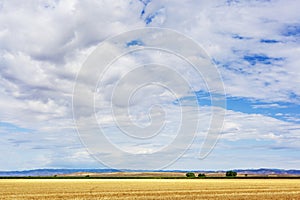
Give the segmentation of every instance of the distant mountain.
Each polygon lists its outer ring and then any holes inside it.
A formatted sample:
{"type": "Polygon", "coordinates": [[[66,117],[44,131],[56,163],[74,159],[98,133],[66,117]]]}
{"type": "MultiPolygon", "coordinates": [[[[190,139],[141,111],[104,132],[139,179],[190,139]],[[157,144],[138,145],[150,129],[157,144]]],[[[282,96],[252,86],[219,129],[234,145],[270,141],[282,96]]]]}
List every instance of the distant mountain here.
{"type": "MultiPolygon", "coordinates": [[[[126,170],[106,169],[33,169],[35,170],[13,171],[0,171],[0,177],[15,176],[50,176],[66,174],[71,174],[80,172],[101,173],[122,172],[120,171],[129,172],[186,172],[186,170],[157,170],[153,171],[149,170],[126,170]]],[[[278,174],[282,175],[286,174],[293,175],[300,175],[300,170],[295,170],[273,169],[268,169],[263,168],[259,169],[239,169],[233,170],[240,174],[252,174],[263,175],[278,174]]],[[[206,173],[226,172],[225,170],[211,171],[213,170],[208,171],[198,170],[189,170],[192,171],[196,171],[194,172],[200,171],[206,173]]]]}
{"type": "Polygon", "coordinates": [[[110,169],[36,169],[32,170],[16,171],[0,171],[0,176],[41,176],[51,176],[64,174],[68,174],[80,172],[84,172],[103,173],[117,172],[120,170],[110,169]]]}
{"type": "Polygon", "coordinates": [[[256,174],[260,175],[275,174],[282,175],[286,174],[295,175],[300,175],[300,170],[292,170],[276,169],[270,169],[263,168],[259,169],[249,169],[243,170],[245,169],[241,169],[233,170],[239,173],[246,174],[256,174]]]}

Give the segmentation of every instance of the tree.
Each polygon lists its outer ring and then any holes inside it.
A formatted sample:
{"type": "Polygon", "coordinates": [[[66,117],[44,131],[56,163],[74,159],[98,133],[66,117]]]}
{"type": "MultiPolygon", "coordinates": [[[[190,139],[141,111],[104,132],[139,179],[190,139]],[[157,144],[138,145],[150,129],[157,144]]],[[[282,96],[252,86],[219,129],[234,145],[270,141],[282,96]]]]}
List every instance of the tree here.
{"type": "Polygon", "coordinates": [[[205,178],[207,176],[203,173],[199,173],[198,176],[198,178],[205,178]]]}
{"type": "Polygon", "coordinates": [[[186,177],[191,178],[195,178],[195,174],[192,172],[188,172],[187,174],[186,172],[186,177]]]}
{"type": "Polygon", "coordinates": [[[232,170],[226,172],[226,177],[233,177],[237,176],[237,172],[231,171],[232,170]]]}

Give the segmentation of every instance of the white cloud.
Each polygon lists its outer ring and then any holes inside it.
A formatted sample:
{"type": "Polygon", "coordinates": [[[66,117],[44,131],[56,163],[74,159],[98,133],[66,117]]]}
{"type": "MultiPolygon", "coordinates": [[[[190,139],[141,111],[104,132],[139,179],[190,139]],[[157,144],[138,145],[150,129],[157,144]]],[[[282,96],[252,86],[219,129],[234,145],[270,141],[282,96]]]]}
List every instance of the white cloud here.
{"type": "MultiPolygon", "coordinates": [[[[283,106],[277,102],[291,102],[298,106],[300,101],[299,40],[299,32],[289,36],[286,31],[289,26],[299,27],[298,1],[242,1],[227,3],[223,1],[150,1],[145,4],[139,1],[55,1],[24,1],[0,1],[0,121],[15,125],[20,128],[28,129],[29,134],[24,135],[17,130],[11,135],[11,129],[3,129],[0,136],[2,147],[1,152],[8,153],[12,159],[5,165],[5,160],[0,160],[4,169],[28,168],[54,166],[85,166],[86,161],[91,166],[96,166],[95,161],[88,162],[89,159],[77,138],[72,117],[72,96],[75,77],[84,61],[100,42],[111,36],[136,28],[155,26],[174,29],[187,35],[203,46],[210,56],[215,59],[222,74],[227,94],[234,97],[242,97],[266,102],[269,104],[254,105],[255,108],[278,108],[283,106]],[[258,60],[255,64],[251,64],[251,57],[262,54],[271,64],[258,60]],[[45,146],[47,150],[41,150],[36,146],[45,146]],[[69,139],[60,142],[62,136],[69,139]],[[28,141],[22,143],[24,136],[28,141]],[[244,58],[250,55],[250,61],[244,58]]],[[[248,140],[268,141],[267,147],[292,147],[299,150],[299,135],[298,116],[284,115],[286,122],[266,116],[228,111],[226,118],[222,140],[226,142],[248,140]]],[[[171,55],[154,51],[146,51],[141,53],[133,53],[123,57],[111,67],[103,79],[104,87],[98,91],[97,105],[102,115],[101,121],[109,128],[112,122],[109,111],[101,108],[109,108],[112,87],[122,76],[135,66],[154,61],[160,64],[171,66],[197,90],[206,88],[205,83],[192,70],[188,70],[188,65],[171,55]]],[[[164,105],[168,111],[167,120],[170,125],[156,143],[167,144],[177,126],[173,126],[178,120],[178,108],[170,103],[173,98],[171,94],[158,87],[151,86],[137,92],[134,97],[137,107],[129,116],[138,124],[149,125],[148,110],[154,103],[164,105]]],[[[149,143],[128,147],[125,140],[123,144],[128,151],[141,152],[153,151],[158,147],[149,143]]],[[[159,77],[163,71],[156,70],[139,73],[142,78],[152,73],[153,77],[159,77]]],[[[122,85],[125,91],[139,79],[132,79],[122,85]]],[[[161,76],[162,80],[172,80],[174,73],[161,76]]],[[[172,38],[168,38],[163,42],[178,47],[172,38]]],[[[202,112],[204,121],[209,121],[208,110],[202,112]]],[[[200,131],[197,141],[202,143],[204,132],[200,131]]],[[[83,81],[87,83],[91,81],[88,73],[83,81]]],[[[186,53],[190,46],[181,46],[186,53]]],[[[171,84],[177,89],[181,82],[171,84]]],[[[86,100],[83,95],[81,99],[84,105],[86,100]]],[[[215,162],[221,158],[214,155],[215,162]]],[[[290,161],[290,166],[298,166],[294,163],[290,161]]],[[[198,149],[197,143],[192,150],[198,149]]],[[[121,138],[115,138],[117,142],[121,138]]],[[[188,163],[194,163],[191,159],[188,163]]]]}
{"type": "Polygon", "coordinates": [[[298,133],[300,126],[299,124],[295,124],[290,122],[286,122],[270,117],[259,114],[246,114],[238,112],[231,111],[227,111],[226,122],[225,120],[224,128],[222,136],[223,139],[234,140],[245,140],[249,139],[258,140],[269,140],[276,144],[280,145],[289,144],[289,145],[293,144],[296,148],[300,147],[295,140],[299,139],[299,135],[298,133]]]}
{"type": "MultiPolygon", "coordinates": [[[[295,102],[299,103],[299,99],[295,100],[291,96],[292,93],[300,95],[299,86],[299,71],[297,67],[300,63],[299,58],[295,56],[299,50],[299,37],[285,35],[286,27],[290,25],[299,27],[299,17],[297,9],[299,3],[294,1],[272,1],[266,2],[255,1],[233,2],[228,4],[223,1],[213,1],[207,2],[203,1],[196,3],[189,1],[172,2],[164,1],[157,2],[153,1],[147,7],[145,16],[152,14],[164,6],[166,19],[160,26],[169,28],[173,28],[190,36],[201,44],[212,57],[221,62],[219,65],[223,76],[227,93],[232,96],[244,97],[258,99],[268,102],[280,101],[287,102],[295,102]],[[282,58],[282,61],[272,62],[270,66],[259,63],[252,67],[243,57],[250,54],[255,55],[261,54],[273,58],[282,58]],[[267,40],[276,41],[273,43],[261,42],[261,40],[267,40]],[[226,68],[221,65],[227,65],[226,68]]],[[[150,23],[149,27],[158,25],[150,23]]]]}
{"type": "Polygon", "coordinates": [[[278,103],[273,103],[269,104],[256,104],[252,106],[252,107],[256,109],[259,108],[287,108],[287,106],[276,104],[278,103]]]}

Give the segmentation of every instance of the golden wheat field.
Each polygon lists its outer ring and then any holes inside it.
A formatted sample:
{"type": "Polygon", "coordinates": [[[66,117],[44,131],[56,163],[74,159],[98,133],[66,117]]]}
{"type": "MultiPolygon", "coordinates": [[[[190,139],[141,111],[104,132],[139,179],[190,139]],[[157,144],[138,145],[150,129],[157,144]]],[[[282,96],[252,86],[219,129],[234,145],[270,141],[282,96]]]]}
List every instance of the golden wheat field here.
{"type": "Polygon", "coordinates": [[[173,199],[248,199],[300,199],[300,180],[290,180],[286,179],[276,180],[268,179],[260,180],[220,179],[222,180],[206,179],[183,180],[169,179],[80,179],[75,180],[65,179],[16,179],[6,180],[4,179],[0,181],[0,199],[35,199],[39,200],[52,199],[120,199],[173,199]]]}

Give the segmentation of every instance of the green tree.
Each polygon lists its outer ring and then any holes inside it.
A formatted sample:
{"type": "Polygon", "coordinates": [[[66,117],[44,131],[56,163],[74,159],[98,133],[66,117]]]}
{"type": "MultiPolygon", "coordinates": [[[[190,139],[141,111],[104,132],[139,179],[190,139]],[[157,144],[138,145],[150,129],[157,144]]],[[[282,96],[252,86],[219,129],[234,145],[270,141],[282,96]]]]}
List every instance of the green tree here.
{"type": "Polygon", "coordinates": [[[205,178],[207,176],[203,173],[199,173],[198,176],[198,178],[205,178]]]}
{"type": "Polygon", "coordinates": [[[186,177],[191,178],[195,178],[195,174],[192,172],[188,172],[187,174],[186,172],[186,177]]]}
{"type": "Polygon", "coordinates": [[[226,172],[226,177],[233,177],[237,176],[237,172],[231,171],[232,170],[226,172]]]}

